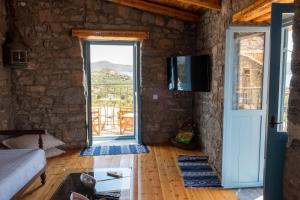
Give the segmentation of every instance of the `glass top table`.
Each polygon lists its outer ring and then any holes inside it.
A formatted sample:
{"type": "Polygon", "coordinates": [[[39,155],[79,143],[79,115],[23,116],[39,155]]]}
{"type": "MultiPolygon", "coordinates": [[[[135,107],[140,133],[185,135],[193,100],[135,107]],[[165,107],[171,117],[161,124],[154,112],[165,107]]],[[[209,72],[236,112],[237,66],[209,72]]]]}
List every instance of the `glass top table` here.
{"type": "Polygon", "coordinates": [[[104,200],[113,200],[117,199],[124,200],[131,200],[132,176],[132,168],[100,168],[96,169],[69,173],[65,178],[51,198],[51,200],[69,200],[72,192],[80,193],[85,196],[91,200],[95,200],[99,199],[104,200]],[[81,173],[86,173],[94,177],[97,181],[95,189],[91,189],[87,188],[81,183],[80,178],[81,173]],[[108,171],[120,172],[124,176],[121,178],[115,178],[107,175],[108,171]],[[100,196],[104,194],[105,195],[109,194],[113,194],[117,197],[114,198],[100,196]]]}

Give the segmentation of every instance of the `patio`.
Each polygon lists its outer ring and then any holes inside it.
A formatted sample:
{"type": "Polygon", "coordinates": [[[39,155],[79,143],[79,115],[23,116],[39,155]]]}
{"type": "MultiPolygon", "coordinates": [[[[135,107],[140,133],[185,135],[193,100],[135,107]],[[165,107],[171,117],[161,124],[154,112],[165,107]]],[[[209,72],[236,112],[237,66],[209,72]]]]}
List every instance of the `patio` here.
{"type": "Polygon", "coordinates": [[[132,85],[126,84],[92,84],[92,97],[93,101],[92,108],[92,128],[94,136],[127,136],[134,135],[134,120],[133,97],[133,92],[132,85]]]}
{"type": "Polygon", "coordinates": [[[99,107],[94,107],[92,113],[92,122],[93,132],[94,136],[126,136],[133,135],[134,133],[134,116],[133,109],[129,107],[122,107],[106,106],[103,106],[99,107]]]}

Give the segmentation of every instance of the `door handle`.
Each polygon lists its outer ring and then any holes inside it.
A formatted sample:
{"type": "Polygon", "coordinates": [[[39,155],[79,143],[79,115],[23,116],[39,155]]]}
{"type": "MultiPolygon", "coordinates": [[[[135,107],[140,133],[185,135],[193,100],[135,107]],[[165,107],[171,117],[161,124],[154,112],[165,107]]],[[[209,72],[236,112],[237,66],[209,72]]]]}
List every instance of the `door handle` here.
{"type": "Polygon", "coordinates": [[[273,114],[271,117],[270,127],[273,128],[275,128],[276,125],[281,124],[283,123],[281,122],[277,122],[275,117],[273,114]]]}

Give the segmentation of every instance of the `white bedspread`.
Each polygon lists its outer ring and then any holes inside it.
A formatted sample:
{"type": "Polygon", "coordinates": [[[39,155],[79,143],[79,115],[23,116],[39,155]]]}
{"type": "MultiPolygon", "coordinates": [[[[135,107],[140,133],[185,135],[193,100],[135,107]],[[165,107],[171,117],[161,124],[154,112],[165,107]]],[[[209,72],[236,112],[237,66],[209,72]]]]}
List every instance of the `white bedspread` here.
{"type": "Polygon", "coordinates": [[[45,153],[43,150],[37,149],[34,150],[30,149],[14,149],[10,150],[0,150],[0,200],[9,200],[39,172],[39,171],[43,169],[46,164],[45,153]]]}

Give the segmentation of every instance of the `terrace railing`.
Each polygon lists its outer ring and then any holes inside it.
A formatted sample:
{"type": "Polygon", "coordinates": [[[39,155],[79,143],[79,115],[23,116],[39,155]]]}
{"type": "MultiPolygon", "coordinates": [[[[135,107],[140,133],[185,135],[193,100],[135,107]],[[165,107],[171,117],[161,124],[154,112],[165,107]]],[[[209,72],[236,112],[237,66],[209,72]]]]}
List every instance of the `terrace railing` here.
{"type": "Polygon", "coordinates": [[[92,112],[93,134],[100,136],[112,136],[128,134],[133,134],[133,86],[129,84],[93,84],[92,87],[92,112]]]}

